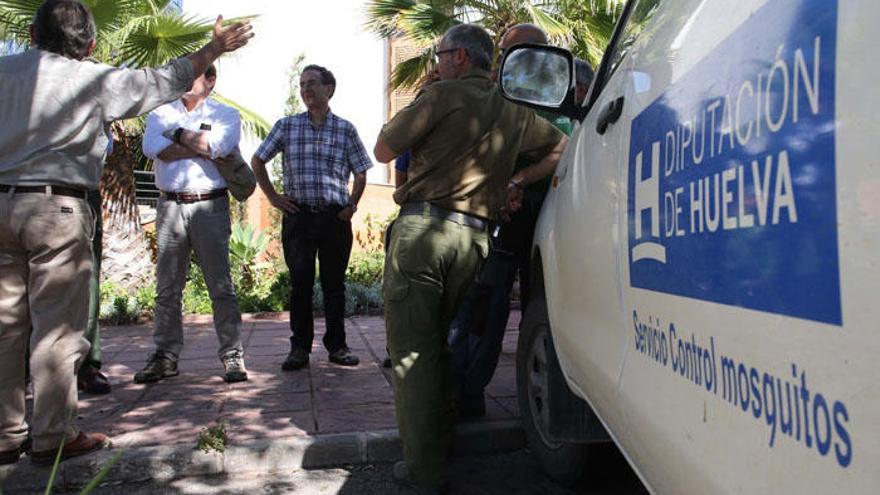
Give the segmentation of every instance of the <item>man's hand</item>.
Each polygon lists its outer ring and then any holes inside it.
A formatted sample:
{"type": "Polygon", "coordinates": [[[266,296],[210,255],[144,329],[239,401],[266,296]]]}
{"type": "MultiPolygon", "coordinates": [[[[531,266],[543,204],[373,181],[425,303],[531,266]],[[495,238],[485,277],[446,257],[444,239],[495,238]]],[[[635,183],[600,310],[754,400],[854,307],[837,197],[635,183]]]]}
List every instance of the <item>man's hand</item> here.
{"type": "Polygon", "coordinates": [[[215,60],[225,53],[236,50],[247,44],[254,35],[251,31],[252,27],[249,22],[241,22],[223,27],[223,16],[218,16],[213,29],[212,40],[200,49],[187,57],[192,64],[195,77],[202,75],[215,60]]]}
{"type": "Polygon", "coordinates": [[[337,218],[341,220],[346,222],[350,222],[352,218],[354,213],[354,209],[350,206],[346,206],[337,214],[337,218]]]}
{"type": "Polygon", "coordinates": [[[223,16],[219,15],[213,28],[211,44],[213,44],[215,49],[221,53],[234,51],[247,44],[250,39],[255,35],[252,32],[252,27],[249,22],[239,22],[223,27],[223,16]]]}
{"type": "Polygon", "coordinates": [[[271,205],[285,213],[292,214],[298,213],[299,209],[293,199],[285,195],[280,195],[274,192],[268,195],[267,195],[271,205]]]}
{"type": "Polygon", "coordinates": [[[235,151],[226,156],[213,159],[213,161],[217,166],[224,167],[232,167],[236,165],[239,161],[235,151]]]}

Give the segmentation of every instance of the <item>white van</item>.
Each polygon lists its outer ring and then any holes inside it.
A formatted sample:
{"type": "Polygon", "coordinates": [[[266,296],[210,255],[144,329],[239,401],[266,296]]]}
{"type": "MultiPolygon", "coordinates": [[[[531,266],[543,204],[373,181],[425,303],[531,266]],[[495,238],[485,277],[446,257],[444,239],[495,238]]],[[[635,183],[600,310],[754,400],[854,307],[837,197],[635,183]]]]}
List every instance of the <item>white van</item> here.
{"type": "Polygon", "coordinates": [[[556,173],[535,234],[534,265],[540,291],[526,310],[519,340],[518,379],[521,411],[530,444],[551,474],[565,480],[590,469],[582,461],[593,443],[611,436],[651,492],[669,494],[880,493],[880,363],[880,286],[880,40],[880,2],[847,0],[633,0],[627,3],[584,107],[574,106],[571,54],[554,47],[519,46],[507,53],[501,75],[503,92],[513,101],[569,115],[580,122],[556,173]]]}

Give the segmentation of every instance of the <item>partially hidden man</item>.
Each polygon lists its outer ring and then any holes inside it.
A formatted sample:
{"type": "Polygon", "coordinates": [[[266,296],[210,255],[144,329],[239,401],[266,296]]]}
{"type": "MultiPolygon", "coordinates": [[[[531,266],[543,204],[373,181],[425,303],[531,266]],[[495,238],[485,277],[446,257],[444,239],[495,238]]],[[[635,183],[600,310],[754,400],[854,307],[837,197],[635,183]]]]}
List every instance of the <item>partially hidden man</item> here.
{"type": "Polygon", "coordinates": [[[387,338],[392,361],[396,412],[406,460],[394,466],[394,478],[414,485],[426,493],[444,493],[448,488],[445,473],[454,420],[453,378],[447,332],[463,295],[488,251],[488,224],[505,206],[515,210],[522,188],[556,167],[567,140],[561,132],[529,110],[504,100],[490,75],[493,46],[489,34],[479,26],[462,24],[448,30],[435,52],[441,80],[427,88],[383,128],[375,147],[376,159],[386,163],[407,149],[413,149],[407,182],[394,192],[395,201],[402,206],[388,246],[383,284],[387,338]],[[512,175],[517,155],[529,156],[537,163],[512,175]]]}
{"type": "Polygon", "coordinates": [[[331,71],[319,65],[307,65],[300,76],[300,95],[307,108],[306,112],[280,119],[253,156],[252,165],[259,184],[273,206],[282,211],[282,241],[284,257],[290,272],[291,284],[290,307],[291,349],[282,366],[284,371],[299,370],[308,364],[314,336],[314,326],[312,302],[316,257],[319,262],[326,326],[323,342],[331,362],[343,366],[357,366],[360,360],[348,348],[344,326],[345,306],[345,276],[353,241],[351,220],[366,186],[366,172],[373,165],[353,124],[332,112],[328,104],[336,89],[336,81],[331,71]],[[279,153],[283,154],[283,191],[279,195],[269,179],[265,164],[279,153]],[[349,193],[348,182],[353,175],[353,187],[349,193]]]}
{"type": "Polygon", "coordinates": [[[28,442],[29,426],[25,419],[25,350],[30,345],[30,366],[33,384],[32,463],[51,464],[63,444],[62,460],[103,448],[108,442],[105,434],[80,432],[74,425],[78,398],[75,374],[89,346],[83,335],[87,320],[89,280],[93,269],[91,244],[96,215],[87,202],[88,191],[96,190],[110,139],[109,124],[115,120],[136,117],[181,96],[191,86],[195,74],[202,73],[220,54],[242,47],[252,35],[246,23],[223,27],[221,17],[215,23],[212,41],[198,52],[158,69],[120,69],[83,60],[96,48],[96,27],[91,13],[81,2],[73,0],[48,0],[39,7],[31,28],[31,49],[24,53],[0,58],[0,204],[0,464],[17,463],[28,442]]]}
{"type": "Polygon", "coordinates": [[[229,251],[230,225],[230,208],[227,184],[217,167],[233,166],[233,154],[239,145],[241,124],[239,112],[209,97],[216,85],[217,69],[212,64],[203,75],[197,77],[191,89],[178,100],[158,108],[149,115],[143,139],[143,154],[155,161],[156,185],[160,192],[156,213],[157,260],[154,340],[156,349],[143,370],[135,374],[135,383],[151,383],[179,374],[178,363],[183,347],[182,296],[193,251],[202,271],[212,304],[214,326],[220,344],[218,355],[224,369],[224,380],[229,383],[248,380],[240,335],[241,315],[230,273],[229,251]]]}

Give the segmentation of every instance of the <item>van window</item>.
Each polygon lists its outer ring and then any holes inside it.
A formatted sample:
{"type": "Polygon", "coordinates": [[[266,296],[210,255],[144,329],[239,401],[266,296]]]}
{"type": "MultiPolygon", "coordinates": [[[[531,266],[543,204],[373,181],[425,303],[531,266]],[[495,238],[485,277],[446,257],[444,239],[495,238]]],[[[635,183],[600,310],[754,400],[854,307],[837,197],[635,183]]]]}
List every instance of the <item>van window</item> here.
{"type": "Polygon", "coordinates": [[[634,43],[641,34],[648,22],[656,12],[661,0],[633,0],[636,4],[632,13],[626,21],[627,23],[623,34],[617,45],[613,47],[613,51],[609,60],[611,65],[607,76],[610,78],[627,54],[634,43]]]}

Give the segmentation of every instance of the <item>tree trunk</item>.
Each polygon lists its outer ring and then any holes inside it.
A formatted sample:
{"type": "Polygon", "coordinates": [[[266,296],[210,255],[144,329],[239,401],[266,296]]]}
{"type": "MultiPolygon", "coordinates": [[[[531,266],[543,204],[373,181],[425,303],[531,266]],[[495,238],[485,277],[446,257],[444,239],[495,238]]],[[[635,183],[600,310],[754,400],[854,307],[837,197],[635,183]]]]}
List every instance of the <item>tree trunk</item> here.
{"type": "Polygon", "coordinates": [[[101,282],[110,282],[133,294],[137,289],[153,283],[155,270],[153,253],[149,241],[141,224],[135,196],[134,165],[137,161],[133,146],[139,146],[138,137],[128,136],[120,123],[114,123],[112,127],[113,141],[113,149],[106,161],[100,185],[103,201],[102,216],[104,224],[103,251],[101,274],[101,282]]]}

